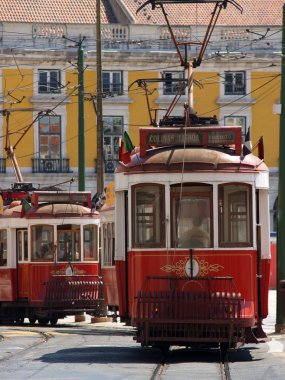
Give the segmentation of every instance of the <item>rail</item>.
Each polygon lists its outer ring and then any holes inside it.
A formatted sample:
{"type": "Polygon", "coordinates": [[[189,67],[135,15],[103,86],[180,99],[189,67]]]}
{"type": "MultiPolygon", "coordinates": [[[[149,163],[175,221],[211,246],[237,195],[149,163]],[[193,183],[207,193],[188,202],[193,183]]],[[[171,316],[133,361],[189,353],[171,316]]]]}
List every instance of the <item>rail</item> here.
{"type": "Polygon", "coordinates": [[[45,296],[45,305],[50,308],[75,309],[91,309],[97,307],[98,301],[103,301],[103,283],[101,277],[88,275],[83,277],[79,275],[75,276],[57,275],[51,281],[45,282],[46,293],[45,296]]]}

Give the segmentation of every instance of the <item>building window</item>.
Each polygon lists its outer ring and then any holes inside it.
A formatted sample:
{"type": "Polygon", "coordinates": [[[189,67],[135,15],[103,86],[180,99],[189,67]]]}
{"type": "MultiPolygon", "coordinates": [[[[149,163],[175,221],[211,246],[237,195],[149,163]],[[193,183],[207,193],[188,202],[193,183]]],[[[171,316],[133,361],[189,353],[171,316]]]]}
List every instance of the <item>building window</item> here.
{"type": "Polygon", "coordinates": [[[43,116],[39,121],[39,155],[41,159],[57,159],[61,158],[61,116],[50,115],[48,116],[43,116]]]}
{"type": "Polygon", "coordinates": [[[225,72],[225,95],[245,95],[246,93],[246,83],[245,72],[241,71],[239,72],[225,72]]]}
{"type": "Polygon", "coordinates": [[[0,230],[0,267],[3,266],[7,266],[7,231],[5,230],[0,230]]]}
{"type": "Polygon", "coordinates": [[[184,185],[181,193],[181,185],[175,185],[171,187],[171,209],[172,247],[185,248],[207,248],[212,246],[212,226],[211,222],[212,208],[212,186],[200,184],[194,185],[184,185]]]}
{"type": "Polygon", "coordinates": [[[122,72],[120,71],[103,71],[102,75],[103,85],[103,93],[106,95],[112,95],[117,94],[115,95],[120,95],[123,93],[123,89],[122,72]]]}
{"type": "Polygon", "coordinates": [[[104,153],[105,165],[108,165],[108,162],[118,161],[119,157],[119,139],[123,133],[123,116],[103,116],[104,136],[104,153]]]}
{"type": "Polygon", "coordinates": [[[53,240],[53,228],[52,226],[44,225],[38,225],[36,226],[32,226],[31,228],[32,242],[32,259],[35,260],[49,260],[49,261],[53,260],[53,252],[52,248],[53,240]]]}
{"type": "Polygon", "coordinates": [[[132,238],[133,246],[142,247],[157,247],[165,245],[165,234],[164,227],[165,229],[164,215],[165,209],[164,190],[164,186],[160,185],[150,185],[144,184],[142,185],[137,185],[133,187],[132,196],[132,202],[134,206],[132,209],[132,215],[133,225],[132,238]]]}
{"type": "Polygon", "coordinates": [[[84,260],[98,260],[98,252],[97,248],[98,246],[97,242],[98,238],[98,229],[96,225],[87,225],[83,227],[83,234],[84,242],[83,240],[84,252],[84,260]]]}
{"type": "Polygon", "coordinates": [[[41,93],[60,93],[61,91],[61,85],[60,70],[39,70],[38,73],[38,92],[41,93]]]}
{"type": "Polygon", "coordinates": [[[244,116],[225,116],[224,119],[224,125],[227,126],[241,126],[242,128],[242,137],[244,141],[247,129],[246,124],[246,117],[244,116]]]}
{"type": "Polygon", "coordinates": [[[163,94],[166,95],[175,95],[180,89],[182,90],[181,94],[185,95],[185,84],[182,80],[184,79],[184,72],[181,71],[177,72],[164,72],[162,77],[166,80],[163,84],[163,94]]]}
{"type": "Polygon", "coordinates": [[[105,223],[102,225],[103,233],[103,266],[114,266],[115,264],[114,257],[115,259],[115,227],[114,223],[105,223]]]}
{"type": "Polygon", "coordinates": [[[58,247],[57,246],[58,256],[58,261],[80,261],[80,227],[77,225],[62,225],[57,227],[58,247]]]}
{"type": "Polygon", "coordinates": [[[224,185],[219,185],[219,204],[219,245],[223,247],[238,246],[252,246],[252,215],[251,204],[252,206],[251,197],[251,186],[246,184],[226,184],[224,185]]]}

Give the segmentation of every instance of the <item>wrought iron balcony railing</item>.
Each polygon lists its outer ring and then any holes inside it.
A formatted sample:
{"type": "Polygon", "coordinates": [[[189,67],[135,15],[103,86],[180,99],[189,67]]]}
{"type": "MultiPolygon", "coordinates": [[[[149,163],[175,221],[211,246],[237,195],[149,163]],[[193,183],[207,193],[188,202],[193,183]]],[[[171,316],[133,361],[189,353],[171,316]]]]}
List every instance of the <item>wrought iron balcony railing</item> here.
{"type": "Polygon", "coordinates": [[[33,173],[70,173],[71,171],[69,165],[69,159],[64,158],[60,159],[41,159],[39,158],[35,159],[36,158],[32,159],[32,167],[33,173]]]}
{"type": "MultiPolygon", "coordinates": [[[[117,165],[118,160],[112,159],[110,160],[105,160],[104,163],[104,172],[107,173],[114,173],[117,165]]],[[[95,174],[97,171],[97,161],[95,158],[95,174]]]]}
{"type": "Polygon", "coordinates": [[[4,158],[0,158],[0,173],[6,173],[6,159],[4,158]]]}

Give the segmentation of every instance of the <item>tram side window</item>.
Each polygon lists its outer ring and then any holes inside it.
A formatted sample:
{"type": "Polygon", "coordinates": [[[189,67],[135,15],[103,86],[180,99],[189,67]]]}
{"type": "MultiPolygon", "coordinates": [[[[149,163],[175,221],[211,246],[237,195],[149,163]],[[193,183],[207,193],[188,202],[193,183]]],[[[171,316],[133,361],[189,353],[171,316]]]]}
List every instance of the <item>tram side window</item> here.
{"type": "Polygon", "coordinates": [[[177,248],[208,248],[212,246],[212,225],[211,221],[212,209],[212,186],[201,184],[185,184],[181,190],[181,185],[173,185],[171,188],[171,200],[172,240],[172,247],[177,248]]]}
{"type": "Polygon", "coordinates": [[[0,230],[0,266],[7,266],[7,231],[5,230],[0,230]]]}
{"type": "Polygon", "coordinates": [[[222,185],[219,185],[219,246],[252,246],[252,211],[251,207],[252,203],[251,198],[251,186],[246,184],[226,184],[222,185]]]}
{"type": "Polygon", "coordinates": [[[17,256],[19,261],[28,261],[28,235],[27,230],[17,230],[17,256]]]}
{"type": "Polygon", "coordinates": [[[48,260],[52,261],[53,259],[53,251],[52,247],[53,243],[53,228],[52,226],[44,225],[38,225],[36,226],[32,226],[31,228],[32,242],[32,259],[35,260],[48,260]]]}
{"type": "Polygon", "coordinates": [[[142,185],[137,185],[133,187],[132,198],[132,202],[134,206],[132,212],[133,229],[132,232],[132,240],[133,246],[139,247],[143,245],[145,247],[151,247],[164,246],[165,244],[164,219],[165,221],[164,213],[165,208],[164,191],[164,186],[160,185],[152,185],[144,184],[142,185]]]}
{"type": "Polygon", "coordinates": [[[83,232],[84,240],[83,244],[84,248],[84,260],[98,260],[98,252],[97,245],[98,247],[97,241],[98,231],[97,226],[93,225],[87,225],[83,227],[83,232]]]}
{"type": "Polygon", "coordinates": [[[114,263],[115,247],[115,228],[114,223],[105,223],[103,226],[103,265],[106,266],[114,266],[115,262],[114,263]]]}
{"type": "Polygon", "coordinates": [[[81,257],[80,252],[80,227],[77,225],[61,225],[57,227],[58,249],[57,248],[58,254],[58,261],[80,261],[81,257]]]}

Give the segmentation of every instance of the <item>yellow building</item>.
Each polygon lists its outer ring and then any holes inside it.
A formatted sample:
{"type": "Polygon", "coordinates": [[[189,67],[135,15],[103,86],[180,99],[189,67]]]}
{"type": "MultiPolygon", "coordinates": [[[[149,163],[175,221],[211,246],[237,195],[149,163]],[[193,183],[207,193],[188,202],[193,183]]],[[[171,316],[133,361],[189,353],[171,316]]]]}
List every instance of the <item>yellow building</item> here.
{"type": "MultiPolygon", "coordinates": [[[[96,0],[85,2],[70,0],[63,2],[52,0],[40,2],[41,7],[35,7],[33,0],[2,0],[0,12],[0,86],[2,141],[2,153],[0,163],[1,178],[0,187],[7,188],[20,179],[15,177],[11,160],[6,158],[10,148],[15,148],[15,154],[24,182],[32,183],[36,188],[57,185],[64,189],[78,188],[78,159],[80,152],[78,145],[78,42],[83,40],[84,53],[85,133],[85,189],[96,193],[97,126],[96,122],[96,0]]],[[[239,4],[243,7],[243,13],[231,4],[222,10],[204,55],[202,64],[194,70],[194,109],[200,117],[216,115],[221,125],[243,125],[243,136],[250,127],[253,146],[262,135],[265,143],[265,160],[270,167],[271,179],[271,196],[270,203],[273,223],[274,206],[277,196],[279,131],[281,32],[283,0],[275,0],[271,7],[261,8],[259,0],[240,0],[239,4]]],[[[149,5],[136,15],[137,3],[131,0],[107,0],[101,3],[103,109],[104,131],[104,152],[105,184],[111,182],[118,157],[118,139],[126,129],[135,144],[138,143],[139,127],[150,125],[150,119],[156,117],[158,123],[169,106],[176,92],[178,83],[186,82],[187,70],[182,66],[172,41],[161,9],[152,10],[149,5]],[[152,113],[150,118],[145,95],[146,87],[138,86],[137,79],[146,79],[152,113]],[[164,81],[148,81],[161,78],[164,81]]],[[[183,44],[180,51],[183,59],[192,61],[198,52],[211,15],[213,4],[165,5],[174,34],[179,42],[196,42],[187,46],[187,58],[183,44]]],[[[188,98],[186,89],[172,112],[176,115],[181,115],[188,98]]]]}

